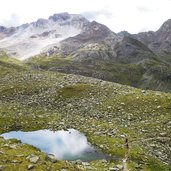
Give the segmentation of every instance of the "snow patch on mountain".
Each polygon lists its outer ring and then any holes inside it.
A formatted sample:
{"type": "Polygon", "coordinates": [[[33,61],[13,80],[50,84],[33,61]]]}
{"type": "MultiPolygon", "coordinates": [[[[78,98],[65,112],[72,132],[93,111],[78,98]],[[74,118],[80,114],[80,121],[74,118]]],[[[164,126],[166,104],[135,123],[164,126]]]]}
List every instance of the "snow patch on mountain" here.
{"type": "Polygon", "coordinates": [[[17,58],[23,60],[28,58],[32,56],[38,55],[46,49],[55,46],[60,46],[60,41],[77,35],[81,33],[82,29],[82,24],[80,24],[79,20],[82,19],[80,16],[74,15],[68,15],[68,17],[64,17],[62,16],[66,16],[66,12],[65,14],[55,15],[50,17],[48,20],[44,19],[40,19],[36,22],[30,23],[32,24],[27,24],[17,27],[16,32],[11,35],[1,39],[0,42],[0,49],[5,49],[8,53],[9,55],[17,58]]]}

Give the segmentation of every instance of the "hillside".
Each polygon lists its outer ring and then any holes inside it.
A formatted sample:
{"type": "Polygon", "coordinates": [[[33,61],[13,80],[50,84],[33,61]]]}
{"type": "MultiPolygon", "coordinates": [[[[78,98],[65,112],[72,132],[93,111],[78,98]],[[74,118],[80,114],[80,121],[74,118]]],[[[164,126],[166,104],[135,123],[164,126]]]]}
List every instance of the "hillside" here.
{"type": "MultiPolygon", "coordinates": [[[[100,79],[108,81],[120,83],[125,85],[129,85],[135,87],[146,89],[156,90],[170,92],[171,90],[171,76],[170,78],[171,70],[171,66],[163,62],[159,59],[143,59],[136,63],[127,62],[123,63],[117,62],[113,62],[109,60],[100,60],[96,58],[96,60],[80,61],[75,60],[72,56],[68,56],[64,58],[63,57],[54,55],[50,57],[44,56],[37,56],[30,59],[26,61],[26,64],[32,68],[32,69],[53,71],[65,73],[69,73],[86,76],[100,79]]],[[[104,52],[98,51],[96,55],[104,57],[104,52]]],[[[88,52],[83,52],[86,53],[88,52]]]]}
{"type": "Polygon", "coordinates": [[[25,60],[27,64],[33,68],[75,74],[92,77],[145,89],[157,90],[161,91],[170,92],[171,84],[171,41],[171,27],[170,20],[166,21],[156,32],[145,32],[132,35],[125,31],[119,33],[115,33],[106,26],[95,21],[88,21],[84,16],[77,14],[62,13],[58,14],[54,14],[47,19],[39,19],[34,22],[21,25],[22,26],[8,28],[1,26],[0,29],[0,49],[4,50],[10,57],[14,57],[21,60],[25,60]]]}
{"type": "MultiPolygon", "coordinates": [[[[157,91],[147,91],[130,87],[128,86],[87,77],[50,71],[38,70],[28,68],[27,65],[15,60],[14,61],[2,55],[0,61],[1,72],[6,74],[0,74],[0,133],[7,132],[13,130],[22,130],[26,131],[43,129],[58,130],[72,128],[79,130],[87,136],[89,142],[94,145],[100,150],[115,157],[115,160],[99,160],[88,163],[84,162],[73,162],[59,161],[55,163],[46,160],[46,155],[37,149],[27,145],[21,145],[21,143],[15,140],[5,140],[0,137],[0,170],[28,170],[29,162],[27,157],[32,154],[40,157],[39,161],[33,165],[33,170],[58,170],[62,171],[67,170],[109,170],[109,168],[116,168],[122,165],[122,160],[125,154],[124,142],[126,137],[129,139],[130,147],[128,160],[127,161],[128,169],[132,171],[171,171],[171,163],[170,159],[171,153],[171,138],[170,134],[171,122],[171,94],[157,91]]],[[[44,58],[44,62],[47,62],[44,67],[48,66],[47,64],[51,58],[44,58]]],[[[59,61],[63,65],[67,64],[61,60],[57,60],[55,56],[55,61],[59,61]]],[[[37,67],[42,67],[44,63],[40,63],[37,67]]],[[[70,62],[70,58],[66,59],[70,62]]]]}

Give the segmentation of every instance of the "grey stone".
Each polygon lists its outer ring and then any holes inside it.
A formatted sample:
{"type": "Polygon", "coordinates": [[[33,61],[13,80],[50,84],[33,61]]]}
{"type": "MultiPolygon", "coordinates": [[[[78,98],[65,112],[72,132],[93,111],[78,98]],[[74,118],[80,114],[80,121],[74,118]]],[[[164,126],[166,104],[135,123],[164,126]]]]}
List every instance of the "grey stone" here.
{"type": "Polygon", "coordinates": [[[4,170],[4,166],[0,165],[0,171],[3,171],[4,170]]]}
{"type": "Polygon", "coordinates": [[[56,157],[52,154],[47,154],[45,158],[45,160],[50,161],[54,163],[58,161],[57,160],[56,157]]]}
{"type": "Polygon", "coordinates": [[[68,104],[67,105],[68,108],[72,108],[74,106],[70,103],[68,104]]]}
{"type": "Polygon", "coordinates": [[[112,168],[109,168],[109,171],[118,171],[120,170],[116,167],[112,168]]]}
{"type": "Polygon", "coordinates": [[[123,134],[119,136],[122,138],[124,138],[127,137],[123,134]]]}
{"type": "Polygon", "coordinates": [[[82,165],[85,166],[89,166],[91,165],[87,162],[82,162],[82,165]]]}
{"type": "Polygon", "coordinates": [[[124,169],[123,168],[123,165],[118,165],[120,164],[116,165],[116,167],[120,170],[124,169]]]}
{"type": "Polygon", "coordinates": [[[106,159],[102,159],[101,162],[103,163],[107,163],[107,160],[106,159]]]}
{"type": "Polygon", "coordinates": [[[33,169],[35,166],[31,164],[29,164],[27,168],[29,170],[33,169]]]}
{"type": "Polygon", "coordinates": [[[28,160],[32,163],[37,163],[39,159],[39,156],[34,156],[32,157],[28,160]]]}
{"type": "Polygon", "coordinates": [[[137,169],[142,169],[142,166],[138,164],[136,164],[135,167],[137,169]]]}
{"type": "Polygon", "coordinates": [[[82,161],[80,160],[76,160],[75,163],[78,164],[82,165],[82,161]]]}
{"type": "Polygon", "coordinates": [[[60,171],[68,171],[65,169],[60,169],[60,171]]]}
{"type": "Polygon", "coordinates": [[[4,154],[4,152],[2,151],[0,151],[0,154],[4,154]]]}
{"type": "Polygon", "coordinates": [[[100,145],[100,148],[104,148],[104,145],[100,145]]]}

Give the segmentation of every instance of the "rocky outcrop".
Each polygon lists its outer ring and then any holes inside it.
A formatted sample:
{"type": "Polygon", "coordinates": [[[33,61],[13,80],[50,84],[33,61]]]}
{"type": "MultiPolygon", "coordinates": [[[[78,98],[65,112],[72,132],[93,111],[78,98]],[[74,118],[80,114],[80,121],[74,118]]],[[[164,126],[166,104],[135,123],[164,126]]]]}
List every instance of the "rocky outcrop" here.
{"type": "Polygon", "coordinates": [[[134,35],[134,37],[143,43],[147,45],[148,45],[149,48],[157,54],[165,54],[171,53],[171,19],[170,19],[165,22],[164,23],[156,32],[152,32],[152,31],[140,33],[136,35],[134,35]]]}
{"type": "Polygon", "coordinates": [[[62,14],[55,14],[47,19],[39,19],[35,22],[34,22],[27,24],[22,25],[15,28],[10,28],[0,27],[0,48],[6,50],[9,56],[12,56],[17,58],[24,59],[37,55],[43,52],[47,52],[48,50],[49,49],[55,46],[59,46],[59,45],[61,41],[70,37],[73,37],[81,33],[83,29],[89,22],[89,21],[82,16],[81,15],[77,15],[65,13],[60,13],[62,14]]]}
{"type": "Polygon", "coordinates": [[[146,58],[160,54],[167,53],[171,53],[171,20],[166,21],[161,27],[158,31],[154,32],[151,31],[132,35],[126,31],[123,31],[117,34],[113,32],[106,26],[95,21],[90,22],[85,18],[78,14],[70,14],[66,12],[64,13],[55,14],[46,19],[40,18],[35,22],[24,24],[15,28],[14,27],[8,28],[0,26],[0,48],[6,50],[11,56],[23,58],[28,58],[35,55],[42,54],[47,56],[57,54],[64,57],[69,55],[74,57],[74,60],[84,60],[84,55],[87,61],[87,57],[92,60],[97,59],[109,59],[115,62],[117,62],[118,59],[125,63],[136,62],[141,58],[142,59],[146,58]],[[90,47],[94,46],[93,43],[99,46],[95,49],[90,47]],[[54,49],[55,46],[59,50],[54,49]],[[6,37],[8,39],[3,39],[6,37]]]}

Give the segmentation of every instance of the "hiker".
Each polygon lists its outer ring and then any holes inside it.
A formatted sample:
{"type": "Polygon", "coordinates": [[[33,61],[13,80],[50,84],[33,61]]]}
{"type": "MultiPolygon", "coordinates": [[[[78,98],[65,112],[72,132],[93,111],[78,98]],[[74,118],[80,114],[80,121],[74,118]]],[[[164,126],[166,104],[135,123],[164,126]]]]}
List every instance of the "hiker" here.
{"type": "Polygon", "coordinates": [[[128,138],[126,138],[125,141],[125,161],[127,161],[128,157],[129,147],[128,138]]]}
{"type": "Polygon", "coordinates": [[[129,149],[128,138],[127,139],[126,137],[125,142],[126,149],[129,149]]]}

